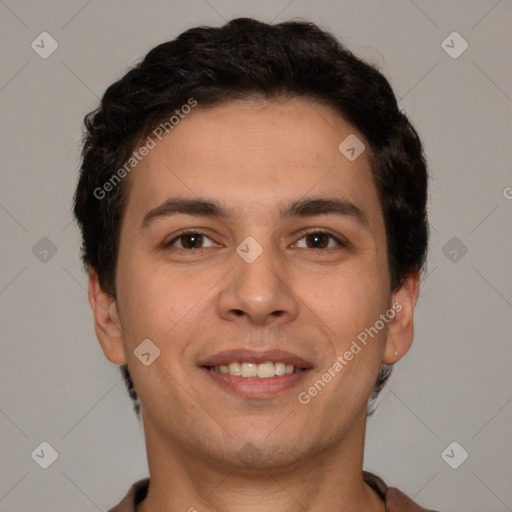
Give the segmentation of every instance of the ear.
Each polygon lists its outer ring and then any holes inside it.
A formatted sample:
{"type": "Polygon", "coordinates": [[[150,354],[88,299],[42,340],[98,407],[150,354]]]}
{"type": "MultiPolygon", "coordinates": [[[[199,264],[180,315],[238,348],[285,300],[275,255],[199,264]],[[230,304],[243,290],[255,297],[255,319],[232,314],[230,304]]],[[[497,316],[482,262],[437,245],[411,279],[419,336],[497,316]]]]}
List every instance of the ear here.
{"type": "Polygon", "coordinates": [[[126,363],[122,342],[121,329],[116,301],[106,293],[105,293],[100,284],[97,272],[92,267],[89,271],[89,301],[93,312],[94,320],[95,332],[104,353],[108,360],[115,364],[121,365],[126,363]]]}
{"type": "Polygon", "coordinates": [[[392,308],[395,312],[395,316],[389,323],[385,349],[383,359],[383,363],[393,364],[402,358],[408,351],[412,343],[414,335],[414,311],[419,293],[419,272],[415,272],[404,280],[402,286],[393,295],[392,308]]]}

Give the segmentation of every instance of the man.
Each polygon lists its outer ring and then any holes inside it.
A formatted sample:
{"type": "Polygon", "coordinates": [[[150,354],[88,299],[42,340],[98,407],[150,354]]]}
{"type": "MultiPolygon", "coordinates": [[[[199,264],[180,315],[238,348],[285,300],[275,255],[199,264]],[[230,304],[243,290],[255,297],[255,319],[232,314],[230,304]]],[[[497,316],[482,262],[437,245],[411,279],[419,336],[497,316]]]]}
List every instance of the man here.
{"type": "Polygon", "coordinates": [[[362,469],[367,410],[390,374],[391,366],[406,354],[413,340],[413,317],[427,245],[427,172],[420,141],[406,117],[399,110],[390,85],[378,71],[356,58],[330,35],[309,23],[291,22],[274,25],[238,18],[219,28],[196,27],[153,49],[141,62],[107,90],[98,109],[87,116],[81,175],[75,198],[75,213],[83,234],[83,260],[89,272],[89,293],[97,337],[108,360],[121,366],[137,411],[142,413],[151,478],[135,484],[114,511],[393,511],[424,511],[400,492],[362,469]]]}

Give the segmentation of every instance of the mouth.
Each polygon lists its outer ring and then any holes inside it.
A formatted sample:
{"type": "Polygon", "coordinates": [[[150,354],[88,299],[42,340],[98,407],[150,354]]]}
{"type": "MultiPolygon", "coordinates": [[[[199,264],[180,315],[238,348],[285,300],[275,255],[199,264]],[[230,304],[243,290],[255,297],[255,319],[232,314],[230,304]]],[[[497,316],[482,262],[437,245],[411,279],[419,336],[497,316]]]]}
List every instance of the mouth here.
{"type": "Polygon", "coordinates": [[[276,350],[272,351],[258,352],[243,350],[232,350],[217,354],[199,363],[199,367],[216,383],[225,390],[247,398],[267,398],[294,387],[303,380],[305,376],[314,367],[311,363],[291,353],[276,350]]]}
{"type": "Polygon", "coordinates": [[[269,361],[258,364],[259,363],[244,362],[240,363],[235,361],[228,364],[213,366],[207,366],[206,368],[211,371],[222,374],[246,378],[250,378],[265,379],[298,373],[305,370],[302,368],[296,368],[291,364],[287,364],[283,362],[275,362],[269,361]]]}

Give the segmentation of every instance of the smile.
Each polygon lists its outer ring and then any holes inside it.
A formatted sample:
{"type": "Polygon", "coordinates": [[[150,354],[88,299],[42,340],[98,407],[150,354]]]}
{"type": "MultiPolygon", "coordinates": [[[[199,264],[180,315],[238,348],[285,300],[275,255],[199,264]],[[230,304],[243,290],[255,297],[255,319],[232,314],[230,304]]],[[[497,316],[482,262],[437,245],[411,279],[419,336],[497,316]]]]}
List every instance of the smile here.
{"type": "Polygon", "coordinates": [[[271,349],[263,351],[257,351],[244,348],[222,351],[215,354],[206,356],[198,361],[197,365],[213,385],[213,389],[221,389],[228,393],[250,399],[262,399],[275,397],[282,393],[304,385],[304,382],[314,365],[309,361],[296,354],[278,349],[271,349]]]}
{"type": "Polygon", "coordinates": [[[218,373],[245,378],[249,378],[266,379],[279,376],[289,375],[303,371],[301,368],[297,368],[293,365],[282,362],[273,362],[269,361],[258,364],[247,362],[231,362],[227,364],[206,367],[211,371],[218,373]]]}

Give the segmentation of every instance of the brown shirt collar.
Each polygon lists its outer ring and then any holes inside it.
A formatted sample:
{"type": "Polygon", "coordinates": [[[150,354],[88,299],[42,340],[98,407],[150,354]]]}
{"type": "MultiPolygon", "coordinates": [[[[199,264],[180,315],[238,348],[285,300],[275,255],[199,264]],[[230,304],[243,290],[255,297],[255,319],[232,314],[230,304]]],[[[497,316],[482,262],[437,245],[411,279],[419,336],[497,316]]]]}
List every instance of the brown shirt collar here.
{"type": "MultiPolygon", "coordinates": [[[[419,506],[404,494],[395,488],[389,487],[377,476],[365,471],[363,473],[364,481],[373,489],[386,504],[386,512],[436,512],[430,511],[419,506]]],[[[115,507],[108,512],[135,512],[136,505],[142,501],[147,495],[149,484],[149,478],[139,481],[132,485],[126,497],[115,507]]]]}

